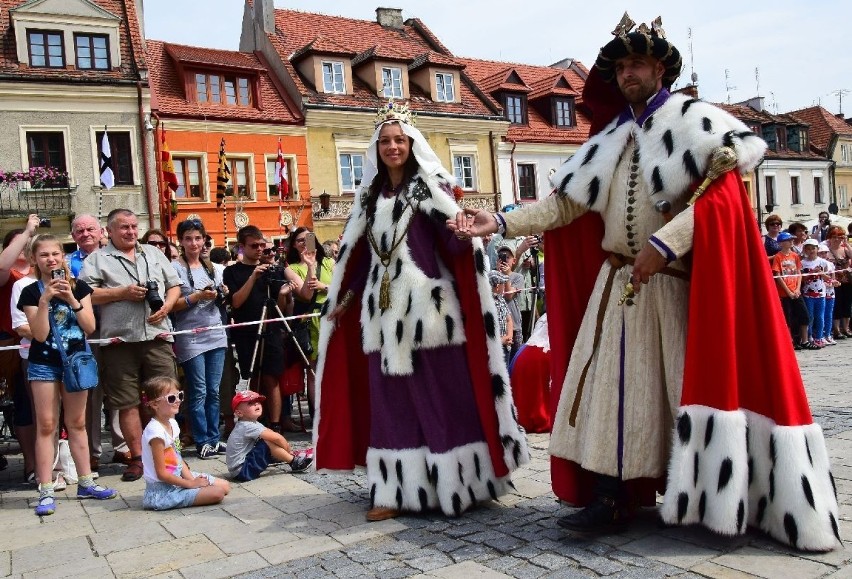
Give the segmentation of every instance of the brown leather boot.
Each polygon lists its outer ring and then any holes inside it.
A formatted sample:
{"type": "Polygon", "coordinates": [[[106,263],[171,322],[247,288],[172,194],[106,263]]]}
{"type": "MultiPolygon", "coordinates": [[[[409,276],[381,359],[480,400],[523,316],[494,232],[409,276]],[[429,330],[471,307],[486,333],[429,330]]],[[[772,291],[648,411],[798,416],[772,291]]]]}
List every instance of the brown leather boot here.
{"type": "Polygon", "coordinates": [[[401,511],[387,507],[374,507],[366,513],[366,518],[368,521],[375,522],[395,518],[401,515],[401,511]]]}

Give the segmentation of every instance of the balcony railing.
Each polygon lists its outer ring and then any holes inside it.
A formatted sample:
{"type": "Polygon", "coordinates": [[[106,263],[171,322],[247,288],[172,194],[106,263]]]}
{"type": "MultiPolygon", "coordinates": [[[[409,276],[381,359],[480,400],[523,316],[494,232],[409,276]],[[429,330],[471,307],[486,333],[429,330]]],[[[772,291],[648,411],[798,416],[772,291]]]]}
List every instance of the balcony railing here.
{"type": "Polygon", "coordinates": [[[30,214],[35,213],[45,216],[71,215],[71,193],[77,187],[50,187],[32,188],[28,182],[20,182],[15,184],[0,183],[0,218],[19,217],[25,217],[30,214]]]}

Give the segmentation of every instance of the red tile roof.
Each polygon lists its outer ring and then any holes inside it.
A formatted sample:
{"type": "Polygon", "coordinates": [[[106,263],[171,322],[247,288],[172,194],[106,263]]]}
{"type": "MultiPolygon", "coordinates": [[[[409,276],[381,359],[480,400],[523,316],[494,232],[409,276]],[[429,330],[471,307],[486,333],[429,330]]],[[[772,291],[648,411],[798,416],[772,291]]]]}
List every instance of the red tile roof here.
{"type": "Polygon", "coordinates": [[[356,52],[343,46],[331,38],[320,35],[304,46],[295,51],[291,57],[291,62],[297,62],[302,58],[312,53],[317,54],[325,54],[349,56],[355,56],[356,52]]]}
{"type": "Polygon", "coordinates": [[[418,55],[409,66],[409,70],[416,70],[424,66],[431,65],[459,69],[465,68],[465,66],[454,59],[430,50],[425,53],[418,55]]]}
{"type": "Polygon", "coordinates": [[[411,59],[400,56],[400,54],[384,47],[384,46],[378,44],[360,53],[352,59],[352,66],[355,67],[364,62],[372,60],[384,60],[410,62],[411,59]]]}
{"type": "Polygon", "coordinates": [[[837,117],[821,106],[815,106],[791,112],[790,114],[801,119],[810,125],[810,137],[812,146],[814,147],[824,155],[828,155],[828,148],[832,140],[836,136],[840,136],[852,138],[852,127],[841,118],[837,117]]]}
{"type": "MultiPolygon", "coordinates": [[[[318,37],[334,38],[335,42],[356,56],[378,45],[384,53],[396,54],[399,60],[413,62],[419,57],[432,60],[441,66],[462,67],[451,54],[418,19],[407,20],[401,29],[383,27],[376,22],[293,10],[275,9],[276,32],[268,36],[307,107],[319,105],[360,108],[376,110],[384,101],[354,74],[352,93],[347,95],[321,93],[293,65],[294,54],[318,37]]],[[[434,102],[412,83],[410,87],[410,108],[421,115],[458,115],[493,118],[500,115],[499,107],[488,99],[478,97],[463,77],[458,93],[461,103],[434,102]]]]}
{"type": "Polygon", "coordinates": [[[224,121],[237,121],[294,124],[302,123],[301,114],[283,90],[276,85],[258,55],[238,52],[170,44],[155,40],[147,40],[148,57],[151,64],[150,83],[153,96],[152,107],[161,117],[201,118],[224,121]],[[184,65],[214,71],[241,69],[257,75],[261,109],[206,102],[189,102],[184,93],[184,81],[180,76],[177,58],[184,65]]]}
{"type": "MultiPolygon", "coordinates": [[[[467,65],[465,71],[482,89],[493,96],[503,90],[515,92],[528,92],[527,125],[510,125],[506,139],[512,141],[531,143],[544,143],[580,145],[588,139],[591,124],[582,107],[576,106],[581,103],[580,95],[585,83],[584,77],[575,70],[477,59],[459,58],[459,61],[467,65]],[[577,123],[573,128],[557,128],[551,124],[549,99],[542,99],[550,95],[578,97],[575,103],[575,116],[577,123]],[[505,82],[513,72],[527,85],[523,86],[505,82]],[[570,88],[554,88],[563,78],[570,88]]],[[[580,71],[585,75],[588,71],[580,63],[575,61],[580,71]]]]}
{"type": "MultiPolygon", "coordinates": [[[[139,27],[135,2],[127,0],[88,0],[98,7],[121,20],[118,26],[121,58],[121,66],[108,71],[100,70],[92,70],[32,68],[26,63],[18,63],[15,32],[11,22],[10,10],[24,6],[32,1],[12,0],[0,0],[0,74],[13,74],[24,80],[71,82],[92,82],[108,84],[118,81],[139,81],[138,70],[147,68],[143,38],[139,27]]],[[[73,55],[65,54],[66,63],[73,64],[73,55]]]]}
{"type": "MultiPolygon", "coordinates": [[[[745,123],[751,125],[756,123],[762,126],[767,125],[781,125],[785,126],[796,125],[808,127],[808,123],[792,114],[772,114],[765,110],[759,111],[746,105],[738,104],[713,103],[745,123]]],[[[804,152],[786,149],[780,150],[767,150],[765,158],[772,159],[824,160],[824,157],[810,149],[804,152]]]]}

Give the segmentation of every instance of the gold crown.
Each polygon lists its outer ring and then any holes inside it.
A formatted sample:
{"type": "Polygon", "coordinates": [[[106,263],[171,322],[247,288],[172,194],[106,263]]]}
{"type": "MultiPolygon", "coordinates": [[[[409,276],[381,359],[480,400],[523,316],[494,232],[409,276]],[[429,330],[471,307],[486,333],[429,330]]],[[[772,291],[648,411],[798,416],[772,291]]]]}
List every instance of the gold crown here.
{"type": "Polygon", "coordinates": [[[390,99],[387,104],[383,106],[378,110],[375,121],[375,127],[378,128],[383,122],[393,121],[405,123],[414,127],[416,114],[410,110],[407,103],[400,104],[390,99]]]}

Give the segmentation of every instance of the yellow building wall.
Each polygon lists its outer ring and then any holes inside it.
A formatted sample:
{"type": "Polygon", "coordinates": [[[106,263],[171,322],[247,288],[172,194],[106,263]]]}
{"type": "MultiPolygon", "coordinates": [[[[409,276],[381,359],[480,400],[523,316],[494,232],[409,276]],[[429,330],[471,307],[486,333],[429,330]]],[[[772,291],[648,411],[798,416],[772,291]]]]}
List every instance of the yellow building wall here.
{"type": "Polygon", "coordinates": [[[836,163],[835,168],[834,185],[839,208],[838,213],[841,215],[852,216],[852,159],[844,162],[841,152],[841,144],[852,150],[852,139],[844,138],[840,138],[834,148],[833,159],[836,163]],[[841,187],[845,186],[846,196],[845,200],[841,198],[841,187]],[[847,204],[843,206],[844,200],[847,204]]]}

